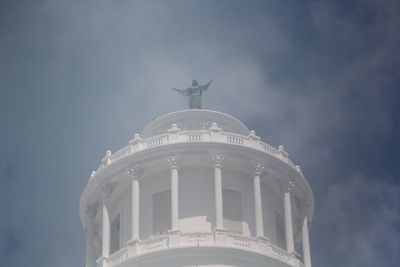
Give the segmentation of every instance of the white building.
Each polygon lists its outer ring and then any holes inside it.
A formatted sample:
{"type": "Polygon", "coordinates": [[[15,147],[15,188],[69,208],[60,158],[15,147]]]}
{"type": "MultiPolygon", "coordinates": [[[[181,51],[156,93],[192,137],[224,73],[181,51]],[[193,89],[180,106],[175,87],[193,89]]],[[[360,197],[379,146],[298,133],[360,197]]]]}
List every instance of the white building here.
{"type": "Polygon", "coordinates": [[[292,164],[282,146],[276,149],[261,141],[259,137],[234,117],[220,112],[205,110],[184,110],[165,115],[150,122],[141,135],[137,133],[129,145],[114,153],[107,151],[98,170],[93,172],[80,198],[80,217],[87,234],[86,266],[113,267],[155,267],[234,266],[246,267],[311,266],[308,229],[313,215],[314,203],[313,194],[299,167],[292,164]]]}

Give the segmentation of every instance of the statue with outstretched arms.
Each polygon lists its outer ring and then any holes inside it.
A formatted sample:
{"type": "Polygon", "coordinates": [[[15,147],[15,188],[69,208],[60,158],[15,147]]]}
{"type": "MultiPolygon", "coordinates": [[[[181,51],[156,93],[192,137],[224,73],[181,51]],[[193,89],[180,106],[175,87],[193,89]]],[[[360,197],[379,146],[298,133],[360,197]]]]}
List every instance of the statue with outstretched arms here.
{"type": "Polygon", "coordinates": [[[211,79],[207,84],[203,85],[199,85],[197,81],[196,80],[192,80],[192,87],[190,87],[186,89],[180,89],[172,88],[172,90],[176,91],[180,94],[184,96],[188,96],[189,98],[189,105],[190,109],[201,109],[201,101],[203,92],[205,92],[208,88],[214,79],[211,79]]]}

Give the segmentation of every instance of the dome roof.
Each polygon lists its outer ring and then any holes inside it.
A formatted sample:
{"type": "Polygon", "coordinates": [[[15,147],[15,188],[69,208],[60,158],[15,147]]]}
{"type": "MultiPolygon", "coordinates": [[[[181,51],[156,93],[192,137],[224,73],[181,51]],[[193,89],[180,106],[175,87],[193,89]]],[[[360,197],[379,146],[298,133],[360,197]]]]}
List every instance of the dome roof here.
{"type": "Polygon", "coordinates": [[[239,120],[225,113],[215,111],[198,109],[192,109],[188,110],[184,110],[171,113],[162,116],[155,119],[146,126],[142,133],[142,137],[145,138],[165,133],[174,123],[182,130],[206,130],[210,127],[212,123],[217,123],[218,127],[222,128],[223,131],[228,132],[235,133],[247,136],[249,133],[249,129],[239,120]]]}

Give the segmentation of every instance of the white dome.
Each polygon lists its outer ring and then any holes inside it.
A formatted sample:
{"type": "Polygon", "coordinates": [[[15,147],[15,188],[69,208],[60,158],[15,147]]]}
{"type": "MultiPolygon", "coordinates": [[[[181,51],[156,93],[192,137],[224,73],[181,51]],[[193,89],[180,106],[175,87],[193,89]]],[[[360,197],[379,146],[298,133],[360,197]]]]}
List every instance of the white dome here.
{"type": "Polygon", "coordinates": [[[239,120],[227,114],[220,112],[208,110],[194,109],[190,110],[184,110],[171,113],[162,116],[155,119],[146,126],[142,133],[142,137],[145,138],[165,133],[171,126],[174,122],[180,130],[204,130],[209,128],[212,123],[217,123],[218,127],[222,128],[222,130],[226,132],[237,133],[243,135],[248,135],[250,130],[239,120]]]}

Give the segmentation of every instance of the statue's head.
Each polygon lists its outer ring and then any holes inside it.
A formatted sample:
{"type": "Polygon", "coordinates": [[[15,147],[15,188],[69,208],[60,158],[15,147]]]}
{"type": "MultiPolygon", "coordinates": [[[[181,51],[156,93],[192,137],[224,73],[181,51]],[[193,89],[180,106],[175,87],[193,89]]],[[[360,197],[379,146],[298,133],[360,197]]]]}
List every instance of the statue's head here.
{"type": "Polygon", "coordinates": [[[198,86],[198,84],[197,80],[193,79],[192,82],[192,86],[194,87],[198,86]]]}

